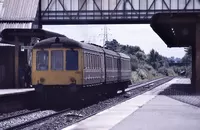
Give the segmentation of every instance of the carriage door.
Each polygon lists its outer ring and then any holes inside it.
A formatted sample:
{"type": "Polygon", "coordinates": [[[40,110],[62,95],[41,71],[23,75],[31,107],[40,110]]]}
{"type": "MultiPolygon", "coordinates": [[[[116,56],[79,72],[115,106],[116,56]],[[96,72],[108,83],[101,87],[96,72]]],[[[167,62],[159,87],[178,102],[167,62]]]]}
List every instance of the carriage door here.
{"type": "Polygon", "coordinates": [[[117,60],[118,75],[118,81],[122,80],[121,79],[121,61],[119,57],[117,60]]]}
{"type": "Polygon", "coordinates": [[[102,54],[100,54],[100,61],[99,61],[101,65],[100,67],[101,73],[101,82],[104,82],[105,81],[105,77],[104,77],[105,75],[104,72],[105,74],[104,69],[105,66],[104,65],[105,63],[102,64],[102,61],[105,61],[101,59],[103,58],[102,54]],[[103,66],[104,66],[104,67],[103,68],[103,66]]]}

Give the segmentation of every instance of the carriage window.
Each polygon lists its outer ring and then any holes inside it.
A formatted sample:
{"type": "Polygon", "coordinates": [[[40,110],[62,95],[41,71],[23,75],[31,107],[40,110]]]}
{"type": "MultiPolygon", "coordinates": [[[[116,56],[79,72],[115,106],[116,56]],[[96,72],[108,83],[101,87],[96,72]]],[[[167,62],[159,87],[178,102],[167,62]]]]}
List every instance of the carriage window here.
{"type": "Polygon", "coordinates": [[[90,52],[89,56],[90,60],[89,59],[89,64],[90,64],[89,68],[92,69],[92,56],[90,52]]]}
{"type": "Polygon", "coordinates": [[[63,70],[63,51],[61,50],[54,50],[52,51],[51,52],[51,69],[54,70],[63,70]]]}
{"type": "Polygon", "coordinates": [[[86,58],[87,66],[87,70],[89,67],[89,55],[90,54],[86,53],[86,58]]]}
{"type": "Polygon", "coordinates": [[[66,53],[66,70],[78,70],[78,51],[74,50],[67,50],[66,53]]]}
{"type": "Polygon", "coordinates": [[[37,52],[36,56],[37,54],[36,59],[36,69],[38,70],[45,71],[43,70],[48,70],[48,51],[37,51],[37,52]]]}
{"type": "Polygon", "coordinates": [[[107,67],[105,68],[112,69],[112,58],[110,57],[106,57],[106,63],[107,67]]]}
{"type": "Polygon", "coordinates": [[[84,68],[87,68],[87,60],[86,59],[87,55],[88,54],[84,53],[84,68]]]}

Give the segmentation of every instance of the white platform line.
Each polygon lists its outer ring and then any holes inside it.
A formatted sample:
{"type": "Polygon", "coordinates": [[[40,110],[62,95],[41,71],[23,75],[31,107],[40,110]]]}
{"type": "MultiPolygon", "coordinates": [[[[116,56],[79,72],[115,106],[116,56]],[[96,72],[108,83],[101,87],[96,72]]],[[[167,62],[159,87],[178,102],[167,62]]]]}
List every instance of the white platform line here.
{"type": "Polygon", "coordinates": [[[0,96],[11,94],[15,94],[19,93],[30,92],[36,90],[33,88],[29,88],[27,89],[0,89],[0,96]]]}
{"type": "Polygon", "coordinates": [[[172,79],[172,80],[164,84],[159,86],[154,89],[136,97],[126,101],[122,103],[112,107],[99,113],[80,122],[63,129],[64,130],[86,130],[98,130],[98,129],[102,130],[106,130],[110,129],[120,122],[128,116],[137,110],[148,102],[154,98],[162,91],[166,88],[173,83],[176,83],[176,79],[172,79]]]}

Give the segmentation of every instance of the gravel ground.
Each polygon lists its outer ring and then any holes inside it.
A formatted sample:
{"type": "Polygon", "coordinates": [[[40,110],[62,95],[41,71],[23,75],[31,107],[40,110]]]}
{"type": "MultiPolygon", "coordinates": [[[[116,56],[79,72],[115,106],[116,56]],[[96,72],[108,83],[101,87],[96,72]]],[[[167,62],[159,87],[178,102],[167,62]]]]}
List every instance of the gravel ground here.
{"type": "Polygon", "coordinates": [[[83,108],[80,110],[76,110],[78,111],[73,110],[67,113],[62,114],[57,117],[54,117],[50,118],[46,121],[24,129],[25,130],[39,130],[37,129],[44,130],[49,129],[54,130],[61,129],[76,122],[79,120],[84,118],[90,115],[92,115],[96,113],[97,112],[99,112],[109,108],[110,107],[114,106],[119,103],[133,97],[142,92],[146,92],[146,90],[156,87],[154,86],[157,84],[153,84],[155,85],[150,87],[152,88],[144,87],[133,90],[130,91],[125,94],[120,94],[117,96],[113,98],[112,98],[102,101],[99,102],[90,106],[83,108]]]}
{"type": "Polygon", "coordinates": [[[46,111],[41,111],[37,112],[22,116],[14,118],[4,121],[0,122],[0,129],[6,129],[13,126],[21,124],[25,122],[40,118],[46,116],[50,115],[51,114],[55,113],[55,111],[49,110],[44,110],[46,111]]]}
{"type": "Polygon", "coordinates": [[[0,115],[0,119],[1,119],[13,116],[17,115],[28,112],[31,110],[23,109],[25,110],[21,110],[9,113],[4,113],[0,115]]]}

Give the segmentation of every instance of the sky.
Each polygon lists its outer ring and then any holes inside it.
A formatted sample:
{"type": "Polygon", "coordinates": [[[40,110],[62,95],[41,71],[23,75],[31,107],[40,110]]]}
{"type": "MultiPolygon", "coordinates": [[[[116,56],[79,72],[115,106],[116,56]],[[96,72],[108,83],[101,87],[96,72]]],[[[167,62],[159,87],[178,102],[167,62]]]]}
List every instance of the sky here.
{"type": "MultiPolygon", "coordinates": [[[[184,56],[185,52],[184,53],[184,48],[168,48],[167,46],[162,40],[152,29],[149,24],[136,24],[132,25],[128,24],[130,25],[106,25],[107,29],[108,36],[108,40],[116,39],[120,44],[125,45],[139,46],[147,55],[149,53],[151,49],[155,50],[160,54],[167,57],[172,57],[172,56],[176,57],[181,58],[184,56]]],[[[103,45],[104,29],[104,25],[46,25],[42,27],[44,28],[43,29],[63,34],[68,37],[78,41],[89,41],[102,46],[103,45]]]]}

